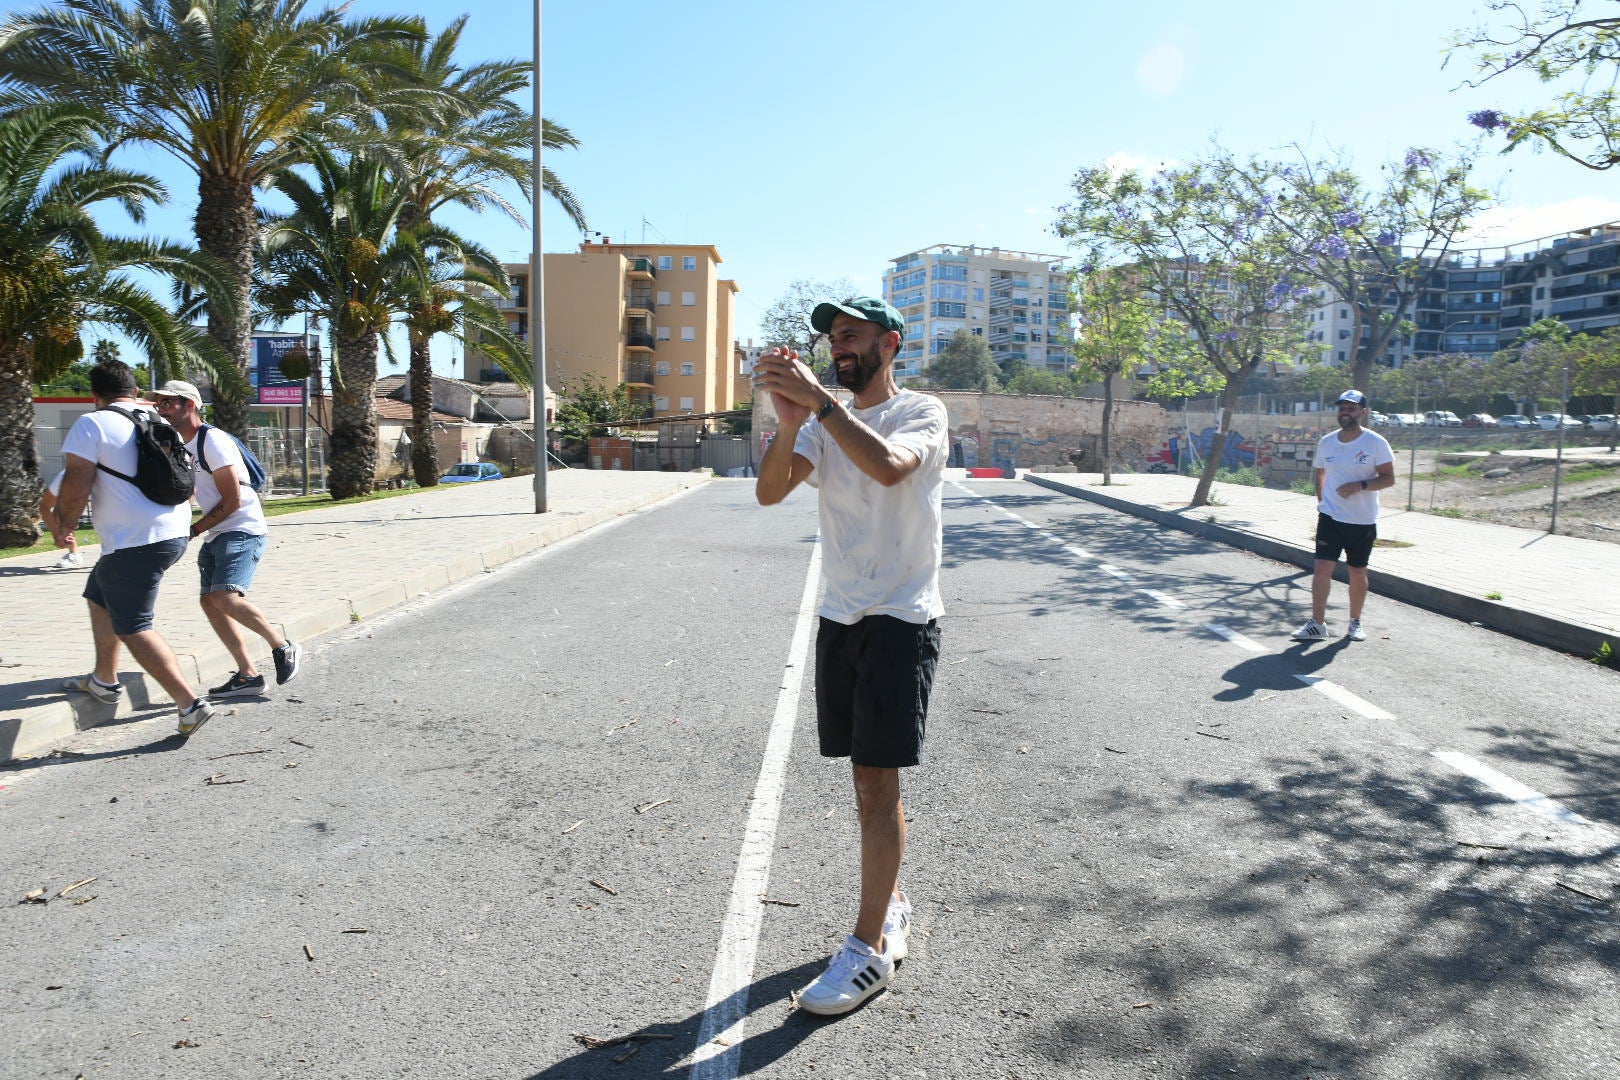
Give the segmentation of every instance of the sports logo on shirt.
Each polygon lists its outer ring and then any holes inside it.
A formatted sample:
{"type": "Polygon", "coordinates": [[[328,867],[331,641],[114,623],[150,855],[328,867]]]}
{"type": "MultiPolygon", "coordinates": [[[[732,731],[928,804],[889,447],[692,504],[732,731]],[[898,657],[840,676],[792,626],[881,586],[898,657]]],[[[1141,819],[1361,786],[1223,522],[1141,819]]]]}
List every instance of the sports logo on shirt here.
{"type": "Polygon", "coordinates": [[[1365,464],[1369,461],[1370,457],[1369,453],[1365,451],[1358,451],[1355,456],[1355,462],[1358,464],[1365,464]]]}

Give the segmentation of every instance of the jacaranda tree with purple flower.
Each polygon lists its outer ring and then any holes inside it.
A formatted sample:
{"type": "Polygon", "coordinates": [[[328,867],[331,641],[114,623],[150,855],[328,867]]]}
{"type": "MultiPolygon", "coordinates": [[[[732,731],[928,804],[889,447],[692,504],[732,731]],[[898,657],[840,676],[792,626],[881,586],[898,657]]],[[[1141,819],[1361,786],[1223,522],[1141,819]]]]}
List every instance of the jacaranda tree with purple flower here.
{"type": "Polygon", "coordinates": [[[1505,154],[1528,141],[1537,147],[1544,146],[1592,170],[1607,170],[1620,164],[1620,94],[1615,83],[1620,74],[1620,6],[1609,0],[1600,3],[1578,0],[1545,0],[1534,18],[1521,3],[1493,0],[1485,7],[1502,15],[1506,26],[1481,25],[1454,35],[1453,45],[1473,53],[1478,75],[1463,84],[1474,89],[1510,72],[1529,72],[1542,84],[1561,84],[1548,106],[1523,112],[1486,108],[1470,112],[1467,122],[1482,131],[1506,137],[1505,154]]]}
{"type": "Polygon", "coordinates": [[[1073,200],[1061,207],[1054,231],[1084,253],[1084,264],[1121,267],[1163,316],[1160,334],[1181,333],[1188,346],[1173,364],[1162,366],[1151,387],[1160,394],[1178,396],[1218,389],[1221,395],[1221,423],[1193,498],[1194,505],[1206,505],[1243,381],[1265,361],[1284,361],[1302,346],[1302,326],[1278,286],[1291,279],[1292,259],[1274,214],[1258,213],[1221,181],[1217,171],[1198,164],[1145,177],[1136,172],[1082,168],[1072,180],[1073,200]]]}
{"type": "MultiPolygon", "coordinates": [[[[1208,165],[1253,213],[1272,217],[1298,273],[1322,297],[1347,305],[1351,314],[1348,338],[1325,337],[1318,342],[1326,350],[1344,351],[1352,385],[1366,390],[1379,359],[1391,353],[1397,342],[1423,330],[1444,332],[1446,321],[1420,327],[1411,318],[1434,266],[1446,259],[1474,216],[1492,200],[1489,193],[1468,183],[1472,154],[1463,151],[1450,156],[1424,147],[1408,150],[1399,164],[1382,165],[1376,183],[1366,183],[1346,160],[1314,160],[1297,146],[1295,161],[1242,160],[1217,148],[1208,165]]],[[[1341,326],[1336,320],[1318,334],[1335,333],[1341,326]]]]}

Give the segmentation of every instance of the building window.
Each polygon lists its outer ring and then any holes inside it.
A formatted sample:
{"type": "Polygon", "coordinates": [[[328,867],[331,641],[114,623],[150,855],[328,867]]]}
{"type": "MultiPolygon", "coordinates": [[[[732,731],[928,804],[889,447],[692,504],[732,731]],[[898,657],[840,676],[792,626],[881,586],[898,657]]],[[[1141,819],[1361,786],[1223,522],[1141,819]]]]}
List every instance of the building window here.
{"type": "Polygon", "coordinates": [[[695,306],[696,300],[695,292],[686,291],[682,293],[682,306],[695,306]]]}
{"type": "Polygon", "coordinates": [[[654,396],[654,402],[655,410],[660,411],[667,411],[669,408],[669,398],[666,396],[654,396]]]}
{"type": "Polygon", "coordinates": [[[695,342],[695,327],[683,326],[681,329],[681,341],[686,342],[695,342]]]}
{"type": "Polygon", "coordinates": [[[679,409],[686,412],[691,412],[694,408],[694,399],[691,397],[682,397],[680,400],[679,409]]]}
{"type": "Polygon", "coordinates": [[[697,268],[697,257],[693,255],[687,255],[682,257],[682,269],[686,271],[695,271],[697,268]]]}
{"type": "Polygon", "coordinates": [[[670,365],[668,361],[655,363],[655,375],[667,377],[670,373],[670,365]]]}
{"type": "Polygon", "coordinates": [[[656,339],[660,341],[666,341],[670,340],[670,328],[666,326],[658,326],[656,329],[656,339]]]}
{"type": "Polygon", "coordinates": [[[680,363],[680,376],[691,376],[695,375],[695,363],[690,361],[680,363]]]}
{"type": "Polygon", "coordinates": [[[656,303],[660,306],[669,306],[671,294],[669,291],[659,291],[657,294],[656,303]]]}
{"type": "Polygon", "coordinates": [[[672,269],[672,256],[665,255],[657,256],[657,269],[661,271],[667,271],[672,269]]]}

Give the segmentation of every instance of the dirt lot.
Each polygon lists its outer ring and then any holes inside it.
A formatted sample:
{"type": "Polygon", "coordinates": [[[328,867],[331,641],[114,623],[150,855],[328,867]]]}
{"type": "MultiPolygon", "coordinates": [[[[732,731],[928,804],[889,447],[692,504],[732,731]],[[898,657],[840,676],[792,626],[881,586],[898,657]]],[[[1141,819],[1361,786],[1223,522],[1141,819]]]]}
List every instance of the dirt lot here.
{"type": "MultiPolygon", "coordinates": [[[[1555,463],[1551,459],[1494,453],[1478,459],[1418,450],[1415,482],[1409,482],[1409,460],[1404,452],[1397,455],[1397,485],[1383,493],[1382,504],[1389,510],[1406,508],[1410,486],[1412,505],[1419,510],[1457,513],[1468,518],[1524,528],[1546,530],[1550,519],[1555,463]]],[[[1620,454],[1594,454],[1564,460],[1559,488],[1557,532],[1571,536],[1620,544],[1620,454]]]]}

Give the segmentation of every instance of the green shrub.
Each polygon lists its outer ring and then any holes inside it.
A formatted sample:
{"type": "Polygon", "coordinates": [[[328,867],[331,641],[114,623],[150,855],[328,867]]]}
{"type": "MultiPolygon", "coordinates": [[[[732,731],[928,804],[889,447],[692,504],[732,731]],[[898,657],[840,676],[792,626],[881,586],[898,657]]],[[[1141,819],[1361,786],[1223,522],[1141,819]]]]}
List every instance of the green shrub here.
{"type": "Polygon", "coordinates": [[[1264,487],[1264,480],[1262,474],[1256,469],[1252,467],[1243,467],[1235,470],[1227,469],[1218,470],[1215,479],[1220,482],[1243,486],[1264,487]]]}
{"type": "Polygon", "coordinates": [[[1296,480],[1290,485],[1289,490],[1294,493],[1314,497],[1316,493],[1314,479],[1309,477],[1305,477],[1296,480]]]}

